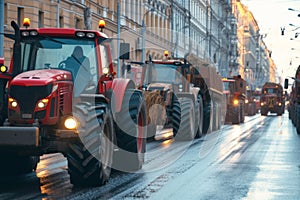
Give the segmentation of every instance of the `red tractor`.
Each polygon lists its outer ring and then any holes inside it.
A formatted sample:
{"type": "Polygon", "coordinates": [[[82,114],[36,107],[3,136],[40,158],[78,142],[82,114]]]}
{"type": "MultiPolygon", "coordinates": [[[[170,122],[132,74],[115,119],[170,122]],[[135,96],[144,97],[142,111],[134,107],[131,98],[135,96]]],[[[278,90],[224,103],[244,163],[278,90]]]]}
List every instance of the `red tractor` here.
{"type": "Polygon", "coordinates": [[[1,164],[0,169],[16,172],[29,172],[35,169],[41,155],[49,153],[62,153],[67,159],[71,183],[75,185],[104,185],[110,177],[111,167],[125,171],[135,171],[140,169],[144,161],[146,138],[145,126],[146,122],[146,109],[141,91],[135,89],[134,83],[131,79],[116,78],[113,69],[110,41],[104,33],[93,30],[85,30],[57,28],[29,28],[29,19],[24,21],[26,28],[20,28],[15,22],[11,23],[15,33],[5,35],[14,40],[13,55],[10,67],[1,66],[0,78],[1,98],[0,154],[1,164]]]}
{"type": "Polygon", "coordinates": [[[224,94],[226,97],[227,107],[226,112],[225,123],[229,123],[236,124],[243,123],[245,118],[245,110],[246,90],[246,81],[240,76],[235,76],[232,78],[223,78],[224,90],[224,94]]]}
{"type": "Polygon", "coordinates": [[[268,113],[268,112],[272,113],[276,113],[279,117],[280,116],[284,113],[285,107],[285,96],[283,92],[283,88],[280,84],[272,82],[266,82],[263,86],[262,88],[260,101],[261,109],[261,114],[262,116],[266,116],[268,113]]]}

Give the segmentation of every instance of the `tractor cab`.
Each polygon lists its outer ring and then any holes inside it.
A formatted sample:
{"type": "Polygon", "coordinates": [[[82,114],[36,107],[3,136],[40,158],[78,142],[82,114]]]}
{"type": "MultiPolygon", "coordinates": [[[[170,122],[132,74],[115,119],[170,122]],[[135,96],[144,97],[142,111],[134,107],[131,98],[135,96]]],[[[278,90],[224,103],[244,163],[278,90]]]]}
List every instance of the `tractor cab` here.
{"type": "Polygon", "coordinates": [[[143,87],[147,88],[147,86],[149,90],[161,89],[161,86],[167,86],[175,92],[180,92],[189,91],[189,87],[190,71],[190,64],[186,60],[182,59],[168,59],[168,52],[164,51],[165,59],[159,60],[152,60],[150,56],[150,58],[145,64],[144,70],[143,87]]]}
{"type": "MultiPolygon", "coordinates": [[[[50,73],[56,75],[56,79],[60,76],[59,80],[71,80],[73,84],[77,84],[82,87],[75,87],[78,89],[77,94],[81,93],[88,85],[92,85],[96,86],[101,78],[114,76],[115,74],[111,60],[110,45],[110,41],[104,33],[94,30],[81,30],[69,28],[30,28],[30,20],[26,17],[22,24],[26,27],[21,29],[13,22],[13,27],[15,27],[15,35],[7,34],[5,35],[15,41],[14,47],[13,60],[9,70],[4,71],[14,77],[22,73],[22,79],[39,79],[38,74],[43,74],[43,76],[50,73]]],[[[98,26],[103,28],[103,22],[101,19],[98,26]]]]}

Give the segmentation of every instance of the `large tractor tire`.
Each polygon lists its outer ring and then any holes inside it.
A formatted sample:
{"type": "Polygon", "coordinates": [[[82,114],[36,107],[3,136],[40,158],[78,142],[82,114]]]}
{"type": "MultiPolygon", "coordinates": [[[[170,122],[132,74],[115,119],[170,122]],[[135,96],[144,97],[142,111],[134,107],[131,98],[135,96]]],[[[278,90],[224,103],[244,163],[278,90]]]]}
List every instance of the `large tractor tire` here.
{"type": "Polygon", "coordinates": [[[245,104],[245,115],[250,116],[252,116],[256,114],[256,104],[254,102],[250,102],[247,104],[245,104]]]}
{"type": "Polygon", "coordinates": [[[9,154],[1,155],[0,156],[1,163],[0,168],[0,174],[3,175],[9,175],[16,174],[20,175],[22,174],[29,173],[36,170],[38,162],[39,162],[39,156],[20,156],[15,154],[7,153],[9,154]]]}
{"type": "Polygon", "coordinates": [[[180,126],[181,120],[181,112],[180,103],[177,98],[175,98],[172,106],[172,120],[173,132],[174,138],[178,132],[180,126]]]}
{"type": "Polygon", "coordinates": [[[293,107],[293,111],[292,120],[293,125],[296,126],[297,114],[297,105],[296,103],[293,107]]]}
{"type": "Polygon", "coordinates": [[[242,103],[240,105],[240,123],[244,123],[245,117],[245,105],[246,104],[242,103]]]}
{"type": "Polygon", "coordinates": [[[182,141],[186,141],[193,140],[195,137],[195,112],[194,103],[192,99],[186,98],[181,98],[179,99],[181,111],[181,120],[179,129],[176,135],[175,136],[175,140],[182,141]]]}
{"type": "Polygon", "coordinates": [[[203,134],[207,134],[210,126],[211,120],[211,102],[206,102],[208,103],[203,104],[203,127],[202,132],[203,134]]]}
{"type": "Polygon", "coordinates": [[[146,146],[146,140],[147,136],[146,127],[146,107],[141,91],[133,90],[126,90],[123,101],[121,112],[115,114],[115,118],[114,122],[116,130],[117,136],[117,145],[119,149],[114,156],[114,163],[113,167],[117,170],[127,172],[133,172],[141,169],[144,162],[146,146]]]}
{"type": "Polygon", "coordinates": [[[110,176],[114,147],[114,138],[113,121],[107,105],[103,103],[95,106],[92,106],[88,104],[79,104],[73,107],[73,115],[78,119],[80,124],[78,130],[80,138],[75,142],[70,142],[69,146],[69,150],[67,153],[68,167],[71,183],[75,185],[86,186],[97,186],[105,184],[108,180],[110,176]]]}
{"type": "Polygon", "coordinates": [[[215,107],[216,117],[216,124],[215,122],[216,126],[215,131],[217,131],[221,129],[222,123],[222,109],[220,104],[218,103],[216,103],[216,109],[215,107]]]}
{"type": "Polygon", "coordinates": [[[240,107],[236,106],[232,106],[229,110],[226,111],[229,112],[230,112],[231,120],[232,124],[239,124],[241,121],[241,116],[240,111],[241,111],[240,107]]]}
{"type": "Polygon", "coordinates": [[[195,137],[198,138],[200,138],[202,136],[203,130],[203,103],[201,95],[198,95],[197,100],[197,102],[195,106],[195,119],[196,117],[195,123],[196,121],[195,127],[196,133],[195,137]]]}
{"type": "Polygon", "coordinates": [[[295,125],[297,132],[297,134],[300,134],[300,118],[299,120],[300,112],[300,105],[296,105],[296,112],[297,114],[295,115],[299,116],[295,119],[295,125]]]}
{"type": "Polygon", "coordinates": [[[265,108],[261,108],[261,116],[267,116],[268,112],[265,108]]]}

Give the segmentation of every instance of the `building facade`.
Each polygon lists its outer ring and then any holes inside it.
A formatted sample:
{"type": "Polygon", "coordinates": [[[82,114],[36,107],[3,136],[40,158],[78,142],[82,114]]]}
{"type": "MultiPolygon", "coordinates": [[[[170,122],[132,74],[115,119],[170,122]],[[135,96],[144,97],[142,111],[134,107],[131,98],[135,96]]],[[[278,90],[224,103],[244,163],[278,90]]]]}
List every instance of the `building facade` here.
{"type": "MultiPolygon", "coordinates": [[[[131,59],[139,61],[141,58],[142,24],[142,20],[144,20],[146,28],[145,40],[146,54],[151,55],[155,58],[161,58],[163,55],[163,50],[167,49],[171,50],[171,43],[170,24],[171,14],[168,1],[160,0],[162,1],[152,0],[147,1],[139,0],[121,0],[117,1],[105,0],[98,0],[94,1],[88,0],[36,0],[32,1],[14,0],[7,0],[4,4],[4,32],[9,33],[13,31],[9,24],[14,19],[18,24],[22,24],[23,17],[29,17],[31,21],[31,27],[56,27],[67,28],[90,29],[98,30],[98,21],[103,18],[106,22],[106,28],[102,31],[110,37],[116,38],[120,34],[122,39],[129,43],[131,48],[131,59]],[[118,31],[118,16],[120,25],[120,31],[118,31]],[[154,12],[148,12],[153,8],[154,12]]],[[[12,41],[4,38],[4,55],[7,63],[12,54],[12,41]]]]}
{"type": "MultiPolygon", "coordinates": [[[[31,27],[54,27],[88,29],[98,29],[98,21],[103,18],[106,22],[106,28],[102,31],[110,37],[120,39],[130,44],[130,59],[136,61],[143,61],[142,54],[147,60],[150,55],[155,59],[163,58],[163,50],[168,50],[176,57],[182,57],[188,54],[192,54],[196,57],[216,68],[222,76],[231,76],[239,74],[254,85],[250,87],[255,87],[267,78],[271,80],[275,79],[275,65],[269,55],[269,51],[263,41],[263,36],[259,33],[259,28],[253,15],[239,0],[192,0],[188,1],[182,0],[120,0],[116,1],[106,0],[38,0],[29,1],[21,0],[4,0],[4,32],[9,34],[13,31],[9,23],[14,20],[21,25],[24,17],[29,17],[31,21],[31,27]]],[[[12,54],[12,40],[4,38],[4,56],[7,65],[12,54]]],[[[115,48],[114,62],[117,62],[117,48],[115,48]]]]}
{"type": "Polygon", "coordinates": [[[276,67],[271,57],[271,54],[263,40],[268,34],[261,34],[259,27],[255,18],[248,8],[242,4],[239,0],[232,0],[233,11],[236,21],[236,38],[235,42],[236,46],[236,59],[238,68],[236,68],[235,74],[240,74],[247,81],[249,89],[256,89],[261,87],[265,82],[270,81],[275,81],[275,73],[276,67]]]}

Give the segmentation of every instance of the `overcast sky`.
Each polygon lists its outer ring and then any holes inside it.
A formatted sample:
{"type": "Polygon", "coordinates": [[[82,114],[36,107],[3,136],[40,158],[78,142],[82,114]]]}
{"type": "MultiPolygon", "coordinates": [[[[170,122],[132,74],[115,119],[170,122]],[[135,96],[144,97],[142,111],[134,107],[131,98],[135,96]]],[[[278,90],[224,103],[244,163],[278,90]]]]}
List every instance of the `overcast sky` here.
{"type": "MultiPolygon", "coordinates": [[[[297,28],[289,25],[289,24],[293,24],[300,27],[300,18],[296,16],[300,13],[300,0],[241,0],[242,3],[247,6],[254,16],[259,25],[261,34],[267,34],[267,37],[263,39],[267,45],[268,49],[272,51],[272,57],[278,69],[278,73],[283,76],[284,79],[287,76],[293,76],[297,67],[300,64],[300,33],[298,39],[294,37],[297,31],[293,29],[297,28]],[[285,34],[283,37],[281,34],[281,28],[285,27],[285,34]],[[299,11],[289,11],[288,8],[292,8],[299,11]],[[292,59],[292,65],[289,64],[292,59]],[[296,50],[291,50],[292,47],[296,50]],[[291,37],[294,40],[290,40],[291,37]]],[[[300,32],[300,28],[297,30],[300,32]]]]}

